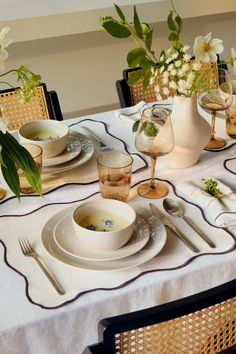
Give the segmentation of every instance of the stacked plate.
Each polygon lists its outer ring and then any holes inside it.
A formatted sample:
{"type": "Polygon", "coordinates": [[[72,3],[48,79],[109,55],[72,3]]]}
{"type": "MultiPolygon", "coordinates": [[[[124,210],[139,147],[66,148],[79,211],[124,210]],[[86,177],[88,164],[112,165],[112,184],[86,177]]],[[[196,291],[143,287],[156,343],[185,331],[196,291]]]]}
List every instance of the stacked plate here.
{"type": "Polygon", "coordinates": [[[69,136],[69,140],[66,149],[61,154],[54,157],[48,158],[44,158],[43,161],[44,173],[50,173],[55,171],[59,172],[63,172],[82,165],[89,160],[92,156],[94,152],[94,146],[91,140],[90,140],[84,135],[75,130],[71,129],[69,136]]]}
{"type": "Polygon", "coordinates": [[[121,270],[137,266],[146,262],[158,254],[166,243],[166,230],[162,223],[156,218],[152,216],[146,221],[138,214],[134,232],[128,243],[116,250],[112,251],[99,251],[86,248],[80,244],[73,229],[71,217],[73,206],[59,212],[50,219],[45,225],[42,231],[42,241],[45,248],[52,256],[68,265],[83,269],[100,270],[121,270]]]}

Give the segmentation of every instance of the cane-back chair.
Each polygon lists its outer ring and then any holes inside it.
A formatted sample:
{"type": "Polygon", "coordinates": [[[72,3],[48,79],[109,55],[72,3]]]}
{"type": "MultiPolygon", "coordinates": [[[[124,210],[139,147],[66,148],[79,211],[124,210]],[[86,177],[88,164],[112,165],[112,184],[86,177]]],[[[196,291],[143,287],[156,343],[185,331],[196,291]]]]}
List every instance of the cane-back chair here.
{"type": "Polygon", "coordinates": [[[138,354],[203,354],[228,353],[236,353],[236,280],[231,281],[216,287],[182,299],[161,305],[130,313],[104,319],[99,324],[99,337],[100,343],[88,347],[84,350],[83,354],[129,354],[133,353],[138,354]]]}
{"type": "Polygon", "coordinates": [[[29,102],[22,104],[19,99],[19,95],[17,89],[14,88],[0,91],[0,104],[3,110],[3,114],[7,117],[8,121],[7,130],[13,130],[18,129],[24,124],[33,120],[50,119],[63,120],[63,118],[58,98],[56,91],[47,91],[47,86],[43,83],[36,87],[35,92],[35,96],[32,97],[29,102]]]}

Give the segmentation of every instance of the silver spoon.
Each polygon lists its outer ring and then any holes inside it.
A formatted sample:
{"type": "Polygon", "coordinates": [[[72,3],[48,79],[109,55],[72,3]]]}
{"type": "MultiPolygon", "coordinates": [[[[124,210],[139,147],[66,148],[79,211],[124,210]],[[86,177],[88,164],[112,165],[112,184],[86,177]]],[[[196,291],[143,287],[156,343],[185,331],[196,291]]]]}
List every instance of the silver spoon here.
{"type": "Polygon", "coordinates": [[[215,248],[216,246],[214,242],[196,226],[189,218],[184,215],[184,211],[182,206],[178,201],[170,199],[171,198],[165,198],[163,202],[163,206],[164,208],[170,215],[180,217],[188,224],[192,227],[195,232],[207,243],[210,247],[215,248]]]}

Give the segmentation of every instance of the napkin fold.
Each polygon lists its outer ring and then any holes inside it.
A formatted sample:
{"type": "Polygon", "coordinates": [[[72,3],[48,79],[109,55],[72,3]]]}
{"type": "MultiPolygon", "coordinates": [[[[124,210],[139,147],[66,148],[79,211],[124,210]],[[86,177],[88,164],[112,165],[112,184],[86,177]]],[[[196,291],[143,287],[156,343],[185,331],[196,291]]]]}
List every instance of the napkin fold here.
{"type": "Polygon", "coordinates": [[[142,100],[140,102],[133,106],[116,110],[115,113],[116,117],[117,117],[122,120],[128,120],[134,122],[140,119],[141,118],[141,114],[144,109],[148,107],[159,106],[165,107],[168,108],[172,105],[172,101],[170,100],[166,100],[154,103],[148,103],[142,100]]]}
{"type": "Polygon", "coordinates": [[[216,181],[218,183],[218,187],[223,194],[223,198],[217,198],[208,194],[202,190],[203,186],[201,182],[198,183],[194,182],[183,182],[178,184],[176,188],[180,192],[189,199],[193,202],[201,207],[213,220],[217,226],[223,227],[236,228],[236,193],[232,191],[230,187],[213,177],[209,177],[216,181]]]}
{"type": "Polygon", "coordinates": [[[133,106],[125,108],[120,109],[115,111],[115,115],[120,119],[123,120],[123,119],[127,121],[127,120],[134,121],[132,122],[139,120],[141,117],[141,113],[143,109],[148,107],[148,104],[144,101],[140,101],[139,103],[133,106]]]}

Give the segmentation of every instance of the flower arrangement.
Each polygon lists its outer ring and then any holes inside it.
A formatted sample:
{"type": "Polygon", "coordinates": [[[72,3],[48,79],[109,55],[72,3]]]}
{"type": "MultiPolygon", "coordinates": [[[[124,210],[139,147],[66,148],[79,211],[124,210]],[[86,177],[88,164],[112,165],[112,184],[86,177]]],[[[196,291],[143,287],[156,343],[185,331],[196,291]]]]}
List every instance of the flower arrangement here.
{"type": "MultiPolygon", "coordinates": [[[[100,18],[101,28],[116,38],[125,38],[132,37],[137,47],[129,52],[127,56],[127,63],[130,68],[140,68],[134,71],[128,81],[128,85],[133,85],[142,78],[144,89],[151,84],[155,84],[155,89],[157,100],[165,99],[176,95],[189,97],[194,96],[198,92],[212,86],[213,83],[209,79],[209,73],[212,69],[211,63],[217,63],[218,55],[223,52],[224,48],[221,39],[211,39],[211,32],[204,36],[197,36],[194,42],[193,49],[194,61],[189,51],[191,46],[182,43],[180,40],[180,35],[182,31],[182,20],[175,8],[172,0],[171,1],[172,7],[167,18],[167,24],[170,31],[168,39],[171,43],[171,47],[166,50],[162,50],[158,59],[152,48],[153,32],[149,25],[140,21],[136,6],[134,6],[133,22],[127,20],[119,5],[114,5],[120,20],[117,20],[110,16],[100,18]]],[[[232,47],[230,61],[236,74],[236,50],[232,47]]],[[[223,65],[228,64],[224,61],[221,61],[217,64],[223,65]]]]}
{"type": "MultiPolygon", "coordinates": [[[[2,174],[6,182],[15,195],[19,198],[20,196],[20,187],[19,178],[17,172],[18,167],[22,169],[26,177],[36,192],[41,194],[41,184],[39,171],[32,157],[26,149],[21,146],[15,138],[6,131],[7,125],[7,119],[2,112],[4,107],[0,107],[0,162],[2,174]]],[[[34,73],[29,69],[23,65],[16,69],[12,69],[4,72],[4,66],[5,62],[8,57],[8,53],[6,49],[12,42],[12,39],[6,38],[7,33],[9,32],[9,27],[4,27],[0,33],[0,79],[11,74],[15,75],[18,83],[20,87],[17,89],[19,94],[19,99],[22,104],[29,101],[32,96],[34,96],[34,88],[39,85],[41,76],[34,73]]],[[[0,81],[0,84],[8,85],[10,87],[14,87],[7,81],[0,81]]]]}

